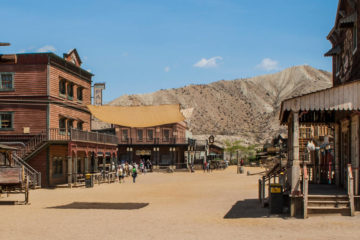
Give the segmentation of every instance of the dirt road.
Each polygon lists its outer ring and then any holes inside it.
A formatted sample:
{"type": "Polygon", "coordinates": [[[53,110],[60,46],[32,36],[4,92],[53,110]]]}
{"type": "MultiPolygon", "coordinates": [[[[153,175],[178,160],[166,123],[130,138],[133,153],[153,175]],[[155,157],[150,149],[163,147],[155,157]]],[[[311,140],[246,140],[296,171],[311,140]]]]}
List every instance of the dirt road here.
{"type": "MultiPolygon", "coordinates": [[[[353,217],[335,216],[321,216],[311,217],[306,220],[269,217],[267,209],[260,208],[257,198],[257,176],[238,175],[235,168],[230,168],[224,171],[205,173],[199,171],[195,173],[155,173],[140,175],[134,185],[128,177],[125,184],[103,184],[90,189],[83,188],[69,189],[40,189],[30,193],[31,206],[0,206],[0,240],[25,239],[84,239],[88,240],[97,239],[250,239],[360,239],[360,216],[353,217]]],[[[259,171],[259,169],[245,169],[254,172],[259,171]]]]}

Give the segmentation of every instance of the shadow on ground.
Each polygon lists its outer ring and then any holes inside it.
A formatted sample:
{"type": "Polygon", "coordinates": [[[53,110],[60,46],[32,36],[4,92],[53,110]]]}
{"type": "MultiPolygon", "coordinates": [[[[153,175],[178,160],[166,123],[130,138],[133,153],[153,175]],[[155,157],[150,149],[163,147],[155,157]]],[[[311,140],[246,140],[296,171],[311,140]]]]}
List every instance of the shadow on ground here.
{"type": "Polygon", "coordinates": [[[236,202],[224,217],[224,219],[228,219],[247,218],[265,218],[269,217],[269,209],[267,208],[262,208],[260,204],[258,199],[244,199],[246,200],[236,202]]]}
{"type": "Polygon", "coordinates": [[[93,202],[75,202],[65,205],[56,206],[52,207],[48,207],[48,208],[53,209],[102,209],[121,210],[134,210],[143,208],[149,205],[149,203],[113,203],[93,202]]]}

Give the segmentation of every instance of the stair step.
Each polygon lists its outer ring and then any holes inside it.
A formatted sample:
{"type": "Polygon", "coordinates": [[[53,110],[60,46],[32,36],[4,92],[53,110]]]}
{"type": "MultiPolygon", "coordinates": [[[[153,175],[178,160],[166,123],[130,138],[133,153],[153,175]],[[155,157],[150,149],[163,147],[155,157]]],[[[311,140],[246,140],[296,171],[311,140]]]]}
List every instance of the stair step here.
{"type": "Polygon", "coordinates": [[[344,204],[349,203],[349,200],[338,200],[340,201],[334,200],[328,200],[324,201],[320,200],[308,200],[308,203],[318,203],[322,204],[320,203],[329,204],[344,204]]]}
{"type": "Polygon", "coordinates": [[[309,194],[308,197],[309,198],[346,198],[344,197],[348,198],[348,195],[313,195],[309,194]]]}
{"type": "Polygon", "coordinates": [[[314,207],[308,207],[308,210],[346,210],[351,208],[348,207],[318,207],[312,206],[314,207]]]}

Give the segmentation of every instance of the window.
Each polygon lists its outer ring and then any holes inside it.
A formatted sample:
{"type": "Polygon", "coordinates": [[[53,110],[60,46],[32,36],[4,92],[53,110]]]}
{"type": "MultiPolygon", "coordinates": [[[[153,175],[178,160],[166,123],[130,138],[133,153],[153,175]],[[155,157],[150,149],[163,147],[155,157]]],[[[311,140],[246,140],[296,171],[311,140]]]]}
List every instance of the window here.
{"type": "Polygon", "coordinates": [[[139,130],[141,129],[137,130],[137,139],[138,141],[142,141],[143,139],[143,130],[139,130]]]}
{"type": "Polygon", "coordinates": [[[68,119],[67,123],[67,127],[68,135],[70,135],[71,131],[71,130],[73,127],[73,120],[69,119],[68,119]]]}
{"type": "Polygon", "coordinates": [[[128,141],[128,130],[127,129],[123,129],[122,132],[122,141],[128,141]]]}
{"type": "Polygon", "coordinates": [[[59,82],[59,94],[65,96],[66,94],[66,81],[65,79],[61,79],[59,82]]]}
{"type": "Polygon", "coordinates": [[[353,53],[355,53],[357,49],[357,43],[358,45],[357,40],[357,35],[358,33],[357,28],[357,24],[354,24],[353,31],[353,53]]]}
{"type": "Polygon", "coordinates": [[[63,173],[63,161],[61,157],[57,158],[59,157],[54,157],[52,164],[53,170],[53,175],[62,175],[63,173]]]}
{"type": "Polygon", "coordinates": [[[9,112],[0,112],[0,130],[12,130],[13,128],[13,113],[9,112]]]}
{"type": "Polygon", "coordinates": [[[83,122],[79,121],[78,120],[77,127],[78,130],[83,130],[83,122]]]}
{"type": "Polygon", "coordinates": [[[60,134],[65,134],[66,128],[66,119],[64,118],[60,118],[59,121],[59,128],[60,134]]]}
{"type": "Polygon", "coordinates": [[[81,87],[77,87],[77,99],[80,101],[84,100],[83,99],[83,88],[81,87]]]}
{"type": "Polygon", "coordinates": [[[7,90],[12,90],[13,88],[13,73],[1,73],[0,76],[0,90],[6,91],[7,90]]]}
{"type": "Polygon", "coordinates": [[[164,129],[163,132],[163,141],[169,141],[170,137],[170,130],[168,129],[164,129]]]}
{"type": "Polygon", "coordinates": [[[73,99],[73,86],[75,86],[71,83],[69,83],[67,87],[67,98],[71,100],[73,99]]]}
{"type": "Polygon", "coordinates": [[[150,142],[151,141],[154,139],[153,131],[154,133],[153,129],[148,129],[147,132],[147,138],[150,142]]]}

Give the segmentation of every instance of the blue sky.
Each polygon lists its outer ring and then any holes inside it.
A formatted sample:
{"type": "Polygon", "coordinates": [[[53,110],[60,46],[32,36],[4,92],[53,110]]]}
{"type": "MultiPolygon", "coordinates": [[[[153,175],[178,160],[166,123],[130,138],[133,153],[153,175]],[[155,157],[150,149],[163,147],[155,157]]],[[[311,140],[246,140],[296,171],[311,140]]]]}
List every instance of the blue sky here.
{"type": "Polygon", "coordinates": [[[291,66],[307,64],[317,68],[331,71],[331,59],[322,56],[331,46],[326,37],[334,24],[338,0],[160,0],[98,0],[55,1],[25,0],[2,0],[0,4],[2,16],[1,33],[1,42],[10,42],[12,46],[0,48],[1,53],[52,51],[59,55],[75,47],[83,61],[83,68],[95,74],[94,82],[107,82],[104,101],[109,101],[121,95],[152,92],[161,89],[181,87],[190,84],[202,84],[224,79],[229,80],[254,76],[278,71],[291,66]]]}

